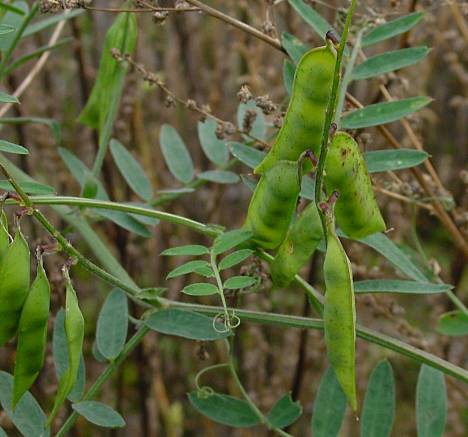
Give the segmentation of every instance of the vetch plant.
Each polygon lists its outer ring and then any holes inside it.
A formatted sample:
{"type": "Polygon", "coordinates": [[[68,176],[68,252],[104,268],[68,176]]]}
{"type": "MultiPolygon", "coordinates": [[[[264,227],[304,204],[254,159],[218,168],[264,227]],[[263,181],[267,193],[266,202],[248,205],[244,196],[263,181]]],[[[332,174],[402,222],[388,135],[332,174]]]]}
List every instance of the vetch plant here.
{"type": "Polygon", "coordinates": [[[392,219],[380,211],[371,174],[384,174],[401,183],[395,172],[409,169],[427,198],[396,197],[434,213],[463,256],[468,254],[466,239],[434,190],[440,182],[426,151],[403,148],[384,124],[400,121],[414,142],[415,135],[405,118],[432,103],[426,95],[393,99],[381,81],[378,90],[386,100],[363,105],[352,95],[354,82],[378,78],[425,60],[431,50],[424,46],[402,48],[368,56],[362,50],[409,32],[424,16],[418,11],[371,27],[356,9],[359,2],[351,0],[335,30],[313,7],[301,0],[266,3],[269,35],[200,0],[189,0],[165,6],[130,1],[113,8],[78,2],[1,3],[0,14],[0,78],[8,78],[23,65],[38,58],[33,77],[54,50],[67,46],[71,38],[58,39],[65,22],[85,12],[117,14],[106,33],[95,82],[77,121],[95,131],[97,148],[90,165],[69,149],[57,121],[39,117],[4,117],[7,110],[20,104],[21,86],[13,93],[0,91],[0,125],[46,124],[57,146],[52,152],[78,184],[78,195],[58,195],[62,189],[43,184],[19,167],[32,161],[29,147],[0,139],[0,168],[3,173],[0,222],[0,346],[15,356],[14,365],[0,371],[0,406],[13,427],[24,436],[69,435],[79,415],[95,427],[121,428],[132,424],[125,410],[125,391],[113,406],[97,400],[105,383],[116,373],[120,385],[154,372],[140,362],[147,349],[157,361],[157,372],[167,366],[185,371],[191,359],[179,360],[170,344],[180,338],[197,345],[199,361],[211,360],[187,377],[186,398],[169,404],[164,378],[159,375],[153,389],[160,395],[164,434],[179,435],[184,419],[180,411],[198,413],[222,426],[255,429],[254,433],[271,432],[281,436],[304,435],[306,427],[315,436],[333,437],[345,432],[363,437],[399,435],[397,389],[402,375],[395,379],[393,367],[401,355],[420,366],[415,388],[414,424],[418,437],[442,436],[446,428],[448,401],[445,374],[466,385],[468,371],[429,351],[411,335],[391,335],[366,327],[368,313],[379,312],[402,332],[412,334],[411,325],[397,314],[397,309],[380,308],[373,297],[389,293],[414,296],[438,295],[455,308],[445,308],[436,328],[438,333],[457,338],[467,334],[468,309],[452,287],[435,274],[419,240],[415,219],[411,225],[416,252],[391,240],[392,219]],[[206,105],[171,89],[168,71],[154,73],[136,60],[143,57],[137,46],[143,14],[151,14],[159,24],[173,15],[197,12],[214,17],[290,57],[272,68],[283,73],[284,89],[290,97],[285,114],[266,93],[255,96],[246,85],[240,89],[235,123],[221,118],[206,105]],[[165,165],[169,173],[162,180],[149,162],[144,130],[134,117],[132,127],[142,144],[137,154],[132,139],[124,140],[119,130],[127,113],[129,81],[146,83],[145,96],[156,90],[163,98],[161,109],[178,113],[186,110],[200,118],[191,127],[196,139],[166,119],[158,125],[158,172],[165,165]],[[323,331],[324,354],[316,344],[317,354],[327,357],[322,376],[315,381],[316,393],[308,387],[307,407],[298,392],[303,372],[311,368],[303,336],[292,390],[275,387],[274,366],[286,353],[274,357],[264,345],[277,338],[280,329],[289,334],[294,329],[323,331]],[[277,39],[269,17],[273,9],[287,3],[326,44],[312,49],[296,36],[285,32],[277,39]],[[269,382],[256,394],[242,342],[248,339],[266,357],[269,382]],[[230,193],[235,202],[244,185],[251,200],[236,206],[235,226],[221,224],[214,213],[222,193],[230,193]],[[357,134],[374,126],[396,149],[361,152],[357,134]],[[87,275],[111,287],[100,307],[88,304],[81,279],[87,275]],[[23,39],[56,25],[50,44],[27,54],[16,54],[23,39]],[[395,279],[357,263],[363,250],[369,248],[397,272],[395,279]],[[52,237],[52,242],[37,244],[35,280],[30,284],[30,246],[36,245],[36,235],[22,232],[33,223],[39,224],[39,238],[52,237]],[[56,376],[55,390],[37,390],[44,382],[40,374],[53,360],[56,376]],[[199,219],[197,194],[215,192],[214,208],[201,203],[209,219],[199,219]],[[301,289],[307,302],[302,316],[287,311],[301,289]],[[249,331],[252,323],[276,328],[266,339],[249,331]],[[191,217],[164,208],[185,201],[191,204],[191,217]],[[155,259],[163,268],[163,284],[150,283],[155,259]],[[363,351],[356,339],[379,346],[384,358],[363,351]],[[41,10],[76,9],[33,21],[41,5],[41,10]],[[63,268],[61,278],[44,259],[47,254],[63,268]],[[360,421],[344,427],[347,406],[360,421]],[[162,359],[151,347],[155,334],[162,345],[162,359]],[[53,320],[52,351],[48,360],[48,327],[53,320]],[[374,367],[366,383],[360,381],[367,363],[374,367]],[[147,244],[146,256],[129,256],[147,244]],[[306,279],[301,271],[308,263],[312,266],[306,279]],[[6,212],[15,215],[14,227],[9,224],[6,212]],[[192,141],[200,146],[200,154],[193,153],[192,141]],[[203,153],[205,165],[200,168],[197,157],[203,153]],[[136,260],[145,267],[135,272],[136,260]],[[358,306],[362,295],[368,306],[358,306]],[[266,392],[271,403],[262,401],[266,392]]]}

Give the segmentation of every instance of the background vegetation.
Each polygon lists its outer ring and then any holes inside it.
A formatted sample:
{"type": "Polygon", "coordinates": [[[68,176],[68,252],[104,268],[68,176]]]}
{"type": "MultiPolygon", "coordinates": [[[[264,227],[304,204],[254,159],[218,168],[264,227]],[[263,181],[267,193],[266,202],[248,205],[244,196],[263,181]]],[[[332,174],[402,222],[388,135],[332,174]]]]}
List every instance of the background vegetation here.
{"type": "MultiPolygon", "coordinates": [[[[283,82],[284,53],[258,37],[200,11],[161,13],[138,13],[138,42],[131,59],[143,64],[146,72],[157,72],[170,93],[143,80],[144,73],[130,65],[112,135],[136,157],[151,181],[158,208],[205,223],[215,223],[231,229],[242,226],[251,192],[243,183],[220,184],[195,179],[193,192],[168,196],[158,191],[182,187],[168,169],[160,147],[161,127],[167,123],[175,128],[187,146],[197,174],[216,168],[201,149],[197,125],[202,116],[190,107],[206,105],[219,119],[236,124],[241,86],[247,84],[253,96],[267,96],[279,109],[265,115],[265,142],[271,142],[281,110],[285,110],[289,98],[283,82]],[[181,98],[185,104],[172,105],[171,93],[181,98]]],[[[354,82],[349,90],[363,105],[386,100],[383,84],[394,99],[426,94],[434,99],[430,105],[408,117],[406,123],[392,123],[386,127],[403,147],[414,148],[419,144],[429,153],[441,186],[420,167],[424,179],[441,199],[461,236],[468,228],[467,118],[468,114],[468,33],[466,4],[441,1],[360,1],[351,31],[353,38],[364,22],[379,23],[416,10],[425,12],[423,21],[411,31],[369,49],[368,56],[393,49],[424,45],[433,49],[419,64],[372,80],[354,82]]],[[[51,124],[3,124],[2,138],[27,147],[31,155],[12,159],[16,165],[33,178],[52,187],[60,194],[79,195],[81,188],[62,157],[70,150],[91,169],[100,142],[96,132],[77,121],[94,85],[106,31],[115,18],[115,13],[78,9],[75,16],[23,38],[15,53],[15,60],[48,44],[60,42],[39,71],[34,70],[38,57],[5,76],[1,89],[11,94],[30,76],[31,80],[21,97],[21,105],[0,107],[2,117],[40,117],[55,121],[51,124]]],[[[193,390],[193,377],[203,367],[223,361],[223,345],[174,339],[151,331],[103,388],[99,398],[123,414],[128,426],[122,430],[103,431],[80,419],[70,435],[217,436],[222,432],[233,436],[268,435],[265,429],[241,430],[227,429],[199,415],[190,405],[185,393],[193,390]]],[[[278,328],[243,322],[237,330],[235,346],[242,381],[258,407],[266,412],[288,389],[302,403],[305,413],[289,431],[296,436],[308,435],[314,398],[327,363],[321,331],[278,328]]],[[[438,278],[453,285],[459,300],[468,300],[468,272],[466,258],[434,211],[434,207],[409,169],[395,173],[377,173],[373,178],[390,237],[431,279],[438,278]]],[[[466,368],[468,359],[466,341],[436,333],[439,315],[455,308],[446,295],[357,295],[359,322],[466,368]]],[[[85,215],[100,238],[140,287],[167,287],[166,298],[194,302],[179,291],[197,279],[187,276],[168,281],[165,275],[184,259],[158,256],[164,249],[185,244],[211,244],[211,239],[162,220],[145,238],[87,210],[85,215]]],[[[397,403],[394,436],[415,436],[414,401],[419,364],[378,346],[358,340],[358,389],[362,399],[371,370],[382,357],[391,360],[396,379],[397,403]]],[[[225,1],[209,2],[225,14],[277,38],[286,30],[310,46],[321,45],[321,40],[287,1],[225,1]]],[[[314,314],[301,289],[294,285],[285,290],[272,290],[267,268],[259,260],[244,264],[241,271],[262,277],[257,290],[241,296],[241,308],[309,316],[314,314]]],[[[86,321],[85,357],[88,386],[107,366],[92,357],[98,313],[111,288],[78,266],[73,268],[73,280],[86,321]]],[[[389,262],[364,245],[345,240],[355,280],[394,277],[399,274],[389,262]]],[[[468,427],[466,386],[447,375],[448,411],[446,436],[464,436],[468,427]]],[[[119,173],[111,153],[105,155],[101,180],[111,200],[141,202],[119,173]]],[[[79,250],[100,264],[92,248],[100,242],[86,237],[50,208],[40,208],[79,250]]],[[[65,259],[61,254],[46,257],[46,267],[53,287],[52,314],[64,305],[64,283],[60,271],[65,259]]],[[[48,405],[56,387],[52,350],[48,350],[45,367],[32,391],[41,405],[48,405]]],[[[329,23],[342,23],[346,1],[308,1],[329,23]]],[[[355,132],[365,151],[392,147],[377,127],[355,132]]],[[[50,238],[35,221],[24,219],[21,226],[32,248],[50,238]]],[[[316,254],[302,276],[321,291],[323,254],[316,254]]],[[[223,372],[209,374],[208,383],[223,392],[237,395],[237,389],[223,372]]],[[[0,369],[10,369],[14,358],[14,343],[0,350],[0,369]]],[[[349,410],[341,435],[359,435],[357,422],[349,410]]],[[[123,2],[95,1],[92,7],[120,8],[123,2]]],[[[226,140],[242,141],[240,134],[225,124],[226,140]]],[[[10,420],[0,411],[0,425],[15,436],[10,420]]],[[[231,169],[246,176],[251,170],[237,162],[231,169]]],[[[139,318],[143,311],[130,301],[130,313],[139,318]]],[[[159,6],[174,6],[172,1],[159,1],[159,6]]],[[[209,296],[199,302],[217,304],[209,296]]],[[[258,109],[257,126],[264,117],[258,109]]],[[[142,0],[131,7],[146,7],[142,0]]],[[[54,17],[37,15],[36,21],[54,17]]]]}

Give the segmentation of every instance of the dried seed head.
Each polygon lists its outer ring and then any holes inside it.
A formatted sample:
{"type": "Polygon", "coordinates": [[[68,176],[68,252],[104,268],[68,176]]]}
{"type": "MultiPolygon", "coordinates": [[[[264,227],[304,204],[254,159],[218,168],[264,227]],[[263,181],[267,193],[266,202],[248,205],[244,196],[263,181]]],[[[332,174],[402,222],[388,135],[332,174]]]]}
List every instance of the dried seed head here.
{"type": "Polygon", "coordinates": [[[269,115],[277,110],[277,106],[271,101],[268,95],[263,95],[265,96],[259,96],[255,98],[255,102],[256,104],[262,111],[265,115],[269,115]]]}
{"type": "Polygon", "coordinates": [[[254,109],[249,109],[245,112],[244,116],[242,128],[244,132],[249,133],[251,133],[250,132],[257,117],[257,113],[254,109]]]}
{"type": "Polygon", "coordinates": [[[455,222],[458,226],[465,226],[467,223],[468,225],[468,211],[463,211],[463,210],[459,208],[455,208],[453,212],[454,216],[455,222]]]}
{"type": "Polygon", "coordinates": [[[401,306],[396,303],[397,302],[392,301],[391,303],[390,301],[390,308],[389,308],[392,315],[397,316],[403,316],[405,313],[405,309],[401,306]]]}
{"type": "Polygon", "coordinates": [[[209,114],[211,114],[212,110],[209,104],[204,104],[201,106],[201,110],[206,113],[209,114]]]}
{"type": "Polygon", "coordinates": [[[273,24],[270,20],[267,20],[262,24],[261,29],[264,33],[270,36],[273,36],[275,32],[275,28],[273,24]]]}
{"type": "Polygon", "coordinates": [[[91,0],[40,0],[39,5],[39,9],[41,13],[52,13],[61,10],[76,9],[80,9],[85,8],[91,4],[91,0]]]}
{"type": "Polygon", "coordinates": [[[165,24],[164,23],[169,14],[169,12],[167,11],[156,11],[153,15],[153,22],[154,22],[159,25],[165,24]]]}
{"type": "Polygon", "coordinates": [[[430,258],[428,263],[433,273],[437,276],[440,274],[441,270],[441,269],[440,265],[436,259],[432,258],[430,258]]]}
{"type": "Polygon", "coordinates": [[[248,86],[249,85],[243,84],[245,85],[242,85],[238,93],[237,92],[237,96],[242,103],[246,103],[253,98],[253,96],[248,86]]]}
{"type": "Polygon", "coordinates": [[[363,132],[358,135],[359,140],[359,143],[361,143],[365,150],[370,143],[371,145],[372,138],[371,134],[367,132],[363,132]]]}
{"type": "Polygon", "coordinates": [[[192,99],[188,99],[186,102],[186,107],[191,110],[197,110],[198,108],[196,101],[192,99]]]}
{"type": "Polygon", "coordinates": [[[62,5],[60,1],[56,0],[40,0],[39,5],[39,9],[41,13],[52,13],[62,9],[62,5]]]}
{"type": "Polygon", "coordinates": [[[406,182],[404,182],[399,185],[399,191],[404,195],[408,197],[412,198],[414,194],[413,189],[413,188],[410,183],[406,182]]]}
{"type": "Polygon", "coordinates": [[[376,27],[377,26],[379,26],[384,24],[388,21],[384,18],[386,17],[379,16],[372,20],[371,19],[371,24],[376,27]]]}
{"type": "Polygon", "coordinates": [[[230,122],[225,122],[224,126],[224,130],[227,136],[232,135],[236,132],[236,128],[234,124],[230,122]]]}
{"type": "Polygon", "coordinates": [[[205,122],[208,116],[211,112],[211,107],[207,104],[203,104],[201,107],[200,120],[201,122],[205,122]]]}
{"type": "Polygon", "coordinates": [[[145,71],[144,73],[144,77],[143,77],[145,81],[151,84],[155,84],[159,85],[162,84],[162,83],[156,74],[152,72],[149,72],[145,71]]]}
{"type": "Polygon", "coordinates": [[[164,100],[164,106],[167,108],[175,107],[176,103],[176,102],[173,96],[171,95],[167,95],[164,100]]]}
{"type": "Polygon", "coordinates": [[[222,140],[226,137],[225,136],[224,122],[218,122],[215,133],[216,137],[220,140],[222,140]]]}
{"type": "Polygon", "coordinates": [[[283,123],[283,116],[280,114],[276,114],[273,120],[273,125],[278,129],[282,127],[283,123]]]}
{"type": "Polygon", "coordinates": [[[175,8],[178,9],[185,9],[190,8],[191,5],[187,2],[184,0],[176,0],[175,4],[175,8]]]}
{"type": "Polygon", "coordinates": [[[468,185],[468,170],[462,170],[460,173],[460,178],[465,185],[468,185]]]}
{"type": "Polygon", "coordinates": [[[120,62],[124,60],[122,54],[118,48],[111,48],[110,51],[111,56],[116,60],[120,62]]]}
{"type": "Polygon", "coordinates": [[[215,133],[217,138],[221,140],[226,138],[224,137],[229,136],[235,133],[237,129],[236,128],[231,122],[225,122],[222,121],[218,122],[217,127],[215,133]]]}
{"type": "Polygon", "coordinates": [[[205,361],[210,358],[210,354],[207,351],[205,342],[201,341],[199,342],[197,342],[196,353],[196,357],[201,361],[205,361]]]}

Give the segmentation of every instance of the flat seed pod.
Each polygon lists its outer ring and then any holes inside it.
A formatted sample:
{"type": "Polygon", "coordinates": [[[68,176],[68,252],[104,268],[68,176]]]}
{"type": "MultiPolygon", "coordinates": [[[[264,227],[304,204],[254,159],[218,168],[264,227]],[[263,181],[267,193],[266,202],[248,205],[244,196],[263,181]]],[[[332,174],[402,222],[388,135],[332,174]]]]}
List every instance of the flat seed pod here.
{"type": "Polygon", "coordinates": [[[15,235],[13,242],[9,246],[4,256],[0,269],[0,346],[13,337],[17,330],[22,308],[29,291],[30,271],[30,254],[28,245],[19,228],[15,235]]]}
{"type": "Polygon", "coordinates": [[[38,261],[37,276],[33,283],[21,313],[18,332],[18,340],[14,373],[13,410],[17,403],[34,382],[43,366],[47,339],[47,328],[50,305],[50,286],[43,266],[42,257],[38,261]]]}
{"type": "Polygon", "coordinates": [[[323,237],[323,232],[320,217],[315,203],[311,202],[299,215],[291,226],[285,239],[281,244],[273,261],[270,267],[273,283],[278,286],[285,287],[292,281],[294,277],[310,258],[323,237]]]}
{"type": "Polygon", "coordinates": [[[329,210],[326,215],[327,227],[327,249],[324,262],[324,277],[326,289],[324,307],[324,328],[328,359],[337,379],[353,410],[357,409],[355,370],[356,316],[352,274],[349,260],[336,233],[332,214],[329,210]]]}
{"type": "Polygon", "coordinates": [[[339,195],[335,208],[335,215],[337,224],[349,237],[357,239],[362,238],[374,233],[384,231],[386,227],[375,198],[371,182],[364,159],[355,140],[348,134],[344,132],[337,132],[330,144],[325,165],[325,184],[328,192],[338,191],[339,195]]]}
{"type": "MultiPolygon", "coordinates": [[[[333,47],[327,45],[309,51],[303,55],[297,66],[292,87],[292,95],[283,124],[270,151],[260,164],[255,168],[254,173],[263,174],[279,160],[285,160],[296,161],[304,151],[310,149],[317,156],[319,155],[321,142],[325,121],[326,110],[331,91],[336,60],[336,54],[333,47]]],[[[311,168],[310,163],[304,163],[306,170],[311,168]]]]}
{"type": "Polygon", "coordinates": [[[298,161],[285,161],[281,160],[274,164],[261,178],[255,190],[250,203],[244,228],[251,231],[253,234],[252,241],[261,247],[268,249],[273,249],[279,246],[284,239],[286,235],[296,207],[301,185],[301,173],[298,161]]]}
{"type": "Polygon", "coordinates": [[[65,319],[64,323],[68,349],[68,368],[60,379],[59,386],[52,411],[49,416],[47,424],[50,425],[64,401],[72,389],[77,378],[80,362],[84,337],[84,319],[78,304],[77,296],[67,272],[66,277],[67,281],[66,292],[65,319]]]}

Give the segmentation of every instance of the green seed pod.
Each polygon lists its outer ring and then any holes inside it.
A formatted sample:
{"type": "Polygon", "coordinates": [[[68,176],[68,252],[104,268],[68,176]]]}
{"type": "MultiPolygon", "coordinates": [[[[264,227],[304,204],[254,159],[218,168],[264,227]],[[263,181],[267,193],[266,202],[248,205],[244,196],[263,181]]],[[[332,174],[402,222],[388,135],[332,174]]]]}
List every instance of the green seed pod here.
{"type": "Polygon", "coordinates": [[[28,294],[30,277],[30,254],[28,245],[19,228],[13,241],[9,246],[4,256],[0,269],[0,346],[13,337],[17,330],[22,308],[28,294]]]}
{"type": "Polygon", "coordinates": [[[24,393],[27,391],[34,382],[43,366],[47,339],[47,328],[50,304],[50,286],[43,265],[42,257],[38,260],[37,274],[22,310],[19,323],[18,336],[18,340],[14,373],[13,410],[24,393]]]}
{"type": "Polygon", "coordinates": [[[292,281],[294,277],[310,258],[323,237],[323,230],[319,214],[317,210],[316,204],[312,202],[304,209],[291,226],[285,239],[281,244],[275,257],[270,266],[271,275],[274,284],[280,287],[285,287],[292,281]]]}
{"type": "Polygon", "coordinates": [[[299,161],[284,161],[282,160],[273,165],[261,178],[257,186],[251,199],[244,228],[250,230],[253,234],[252,241],[262,248],[269,249],[273,249],[279,246],[284,239],[286,235],[296,207],[301,185],[301,174],[299,161]]]}
{"type": "MultiPolygon", "coordinates": [[[[261,163],[255,168],[254,173],[263,174],[279,160],[285,160],[296,161],[305,150],[310,149],[315,155],[319,156],[327,106],[331,91],[336,60],[336,52],[332,46],[327,44],[326,46],[313,49],[303,55],[296,68],[292,91],[292,95],[283,124],[271,149],[261,163]]],[[[309,163],[305,170],[310,168],[309,163]]]]}
{"type": "Polygon", "coordinates": [[[349,260],[339,239],[336,234],[331,210],[326,212],[327,231],[327,249],[324,262],[324,277],[326,289],[323,315],[325,339],[329,362],[343,391],[347,397],[353,410],[357,409],[355,373],[355,358],[356,324],[355,301],[352,274],[349,260]]]}
{"type": "Polygon", "coordinates": [[[79,306],[77,296],[67,272],[66,277],[67,281],[66,292],[65,319],[64,323],[68,349],[68,367],[65,373],[60,377],[58,392],[56,396],[53,408],[47,421],[47,426],[49,426],[55,417],[64,401],[72,389],[76,381],[78,373],[84,337],[84,319],[79,306]]]}
{"type": "Polygon", "coordinates": [[[349,237],[359,239],[374,233],[384,231],[386,227],[374,195],[371,182],[364,159],[355,140],[348,134],[344,132],[336,132],[329,148],[325,164],[325,184],[328,192],[339,191],[339,196],[335,209],[335,213],[337,224],[349,237]]]}

